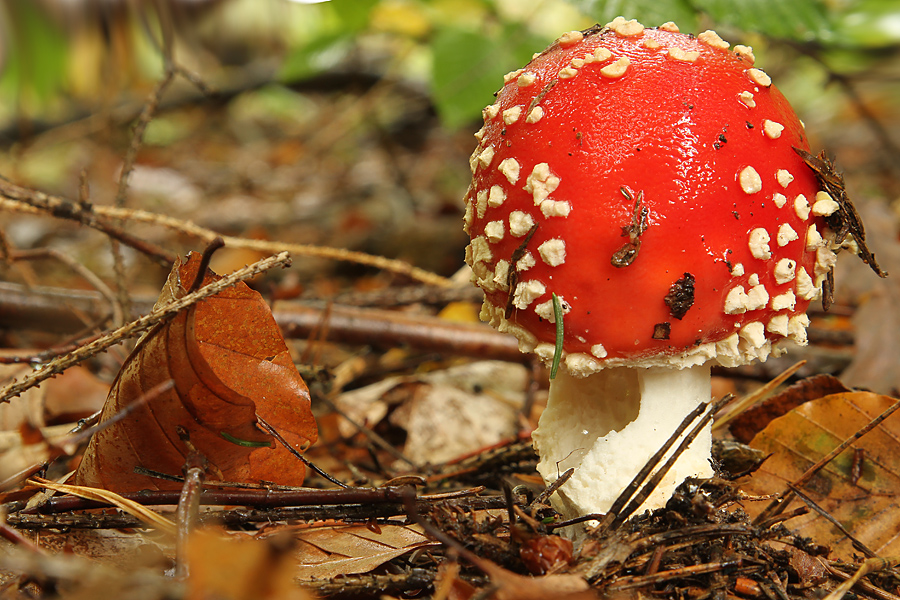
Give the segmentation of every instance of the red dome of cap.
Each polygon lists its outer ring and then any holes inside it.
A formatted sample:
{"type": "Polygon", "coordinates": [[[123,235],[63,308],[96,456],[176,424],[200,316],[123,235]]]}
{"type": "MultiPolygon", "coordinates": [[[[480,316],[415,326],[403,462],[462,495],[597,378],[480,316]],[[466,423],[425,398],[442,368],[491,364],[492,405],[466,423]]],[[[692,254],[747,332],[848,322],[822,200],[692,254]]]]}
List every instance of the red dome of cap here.
{"type": "Polygon", "coordinates": [[[605,27],[566,34],[521,70],[508,74],[496,102],[484,110],[485,124],[471,162],[474,178],[466,198],[466,228],[472,239],[466,258],[486,296],[482,317],[517,335],[524,350],[535,350],[544,360],[552,357],[556,335],[551,294],[557,294],[564,312],[564,362],[573,374],[590,374],[606,364],[696,364],[715,357],[726,366],[768,356],[773,342],[789,337],[805,344],[806,309],[835,258],[822,239],[824,217],[838,208],[794,149],[809,149],[801,122],[765,73],[753,67],[752,51],[744,46],[732,49],[713,32],[689,37],[670,25],[652,29],[620,18],[605,27]]]}

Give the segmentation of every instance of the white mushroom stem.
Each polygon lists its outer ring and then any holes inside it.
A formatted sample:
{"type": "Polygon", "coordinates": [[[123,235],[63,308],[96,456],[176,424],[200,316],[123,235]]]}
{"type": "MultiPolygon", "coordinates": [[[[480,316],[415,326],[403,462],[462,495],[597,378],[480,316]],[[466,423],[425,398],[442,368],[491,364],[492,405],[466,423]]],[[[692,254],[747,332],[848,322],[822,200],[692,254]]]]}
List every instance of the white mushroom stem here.
{"type": "MultiPolygon", "coordinates": [[[[533,434],[534,445],[540,457],[538,470],[548,485],[569,468],[574,467],[575,472],[550,499],[553,505],[566,519],[593,513],[606,513],[621,492],[674,432],[687,414],[711,397],[710,368],[707,364],[680,369],[665,367],[606,369],[584,378],[576,378],[561,370],[551,383],[548,403],[533,434]]],[[[710,464],[711,431],[708,425],[685,451],[639,510],[657,508],[664,505],[676,487],[687,477],[709,477],[714,473],[710,464]]]]}

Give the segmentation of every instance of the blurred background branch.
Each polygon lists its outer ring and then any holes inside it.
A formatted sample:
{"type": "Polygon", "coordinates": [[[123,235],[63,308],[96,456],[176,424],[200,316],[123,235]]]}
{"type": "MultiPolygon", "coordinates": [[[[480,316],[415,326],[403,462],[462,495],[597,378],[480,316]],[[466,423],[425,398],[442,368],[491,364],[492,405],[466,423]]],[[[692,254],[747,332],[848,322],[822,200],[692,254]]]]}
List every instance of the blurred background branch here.
{"type": "MultiPolygon", "coordinates": [[[[263,80],[296,83],[327,74],[354,74],[401,80],[428,92],[445,127],[456,128],[472,123],[502,74],[521,65],[562,31],[605,22],[620,14],[652,25],[674,20],[685,31],[699,32],[713,26],[734,43],[752,43],[768,68],[787,72],[776,79],[789,89],[817,82],[898,83],[896,60],[900,44],[900,9],[894,0],[612,0],[337,0],[312,4],[285,0],[2,0],[0,14],[0,99],[0,124],[53,121],[135,99],[163,75],[162,40],[168,29],[160,24],[172,19],[172,50],[179,63],[216,83],[239,81],[256,86],[263,80]]],[[[809,98],[790,98],[802,107],[815,102],[817,94],[808,91],[809,98]]]]}

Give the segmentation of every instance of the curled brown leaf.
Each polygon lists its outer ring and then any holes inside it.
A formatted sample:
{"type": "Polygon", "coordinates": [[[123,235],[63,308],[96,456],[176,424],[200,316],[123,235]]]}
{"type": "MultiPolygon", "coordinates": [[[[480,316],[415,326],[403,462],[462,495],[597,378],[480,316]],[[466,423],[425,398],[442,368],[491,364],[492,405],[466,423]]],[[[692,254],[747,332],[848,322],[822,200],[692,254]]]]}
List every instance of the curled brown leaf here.
{"type": "MultiPolygon", "coordinates": [[[[76,483],[124,492],[145,489],[177,489],[181,483],[147,476],[146,470],[179,476],[189,449],[176,431],[179,426],[185,430],[191,445],[207,458],[211,465],[208,479],[237,482],[272,482],[285,485],[301,485],[306,467],[257,426],[257,414],[274,426],[297,451],[303,451],[317,439],[317,428],[311,412],[308,390],[296,369],[269,308],[258,293],[241,283],[178,313],[173,319],[150,330],[140,341],[118,374],[102,413],[105,421],[151,387],[168,378],[176,381],[173,389],[134,411],[124,419],[94,436],[76,475],[76,483]]],[[[160,302],[183,296],[196,277],[201,257],[192,253],[186,262],[177,262],[160,297],[160,302]]],[[[209,270],[204,277],[204,285],[219,278],[209,270]]]]}

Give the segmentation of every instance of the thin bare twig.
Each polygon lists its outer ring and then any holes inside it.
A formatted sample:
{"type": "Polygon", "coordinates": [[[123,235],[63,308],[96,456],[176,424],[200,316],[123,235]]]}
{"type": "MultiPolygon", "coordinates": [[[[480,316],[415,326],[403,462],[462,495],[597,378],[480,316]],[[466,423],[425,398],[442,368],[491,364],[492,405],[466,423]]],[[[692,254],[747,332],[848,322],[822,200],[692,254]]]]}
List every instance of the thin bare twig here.
{"type": "Polygon", "coordinates": [[[125,207],[129,178],[134,168],[137,155],[143,144],[143,137],[147,127],[154,116],[162,96],[173,81],[175,76],[175,70],[168,64],[163,76],[148,97],[134,127],[131,142],[125,156],[119,178],[118,186],[115,203],[117,207],[125,207]]]}
{"type": "Polygon", "coordinates": [[[100,278],[86,267],[68,255],[53,248],[39,248],[28,250],[18,250],[12,253],[11,258],[15,260],[34,260],[47,257],[52,258],[64,264],[81,277],[97,290],[109,304],[113,318],[113,322],[117,325],[121,325],[125,320],[122,308],[118,302],[114,293],[100,278]]]}
{"type": "MultiPolygon", "coordinates": [[[[236,484],[217,482],[206,482],[200,498],[201,505],[231,505],[252,507],[262,509],[359,505],[398,504],[403,502],[402,487],[390,486],[375,488],[359,488],[323,489],[244,484],[241,488],[236,484]]],[[[23,510],[21,514],[52,514],[71,511],[86,510],[108,506],[103,500],[66,496],[51,498],[47,503],[39,507],[23,510]]],[[[440,494],[417,495],[417,502],[426,503],[463,499],[486,500],[493,507],[502,506],[503,497],[477,497],[484,487],[477,487],[440,494]]],[[[181,492],[177,490],[145,490],[137,492],[122,493],[121,497],[149,506],[177,504],[181,492]]]]}
{"type": "Polygon", "coordinates": [[[45,213],[55,217],[76,221],[95,229],[147,256],[162,266],[169,268],[176,259],[176,255],[152,243],[125,232],[121,228],[98,216],[97,207],[90,205],[86,207],[60,197],[18,186],[0,176],[0,209],[30,213],[45,213]]]}
{"type": "Polygon", "coordinates": [[[727,396],[716,402],[702,403],[685,417],[670,437],[646,463],[626,488],[618,496],[609,510],[604,520],[595,528],[595,532],[600,534],[617,529],[646,499],[683,451],[726,402],[730,401],[731,397],[727,396]],[[690,432],[686,435],[667,462],[651,477],[653,471],[662,460],[664,456],[691,424],[699,418],[701,419],[690,432]]]}
{"type": "Polygon", "coordinates": [[[167,533],[174,534],[176,530],[175,524],[169,519],[151,510],[136,502],[129,500],[118,494],[105,489],[56,483],[39,477],[34,477],[28,481],[30,484],[58,492],[69,494],[92,500],[97,500],[111,504],[138,518],[144,523],[167,533]]]}
{"type": "MultiPolygon", "coordinates": [[[[143,210],[94,205],[89,213],[79,208],[65,199],[22,188],[0,178],[0,209],[32,213],[44,211],[56,216],[80,221],[120,240],[124,243],[168,266],[176,259],[174,255],[151,244],[128,234],[97,216],[154,224],[209,242],[221,234],[191,222],[143,210]]],[[[314,245],[250,239],[232,236],[221,236],[228,247],[249,249],[264,252],[289,251],[292,255],[343,261],[363,265],[404,276],[423,283],[439,287],[448,287],[452,285],[449,279],[402,261],[352,250],[314,245]]]]}
{"type": "MultiPolygon", "coordinates": [[[[743,561],[740,557],[734,560],[695,565],[667,570],[663,572],[645,575],[621,577],[615,580],[605,588],[606,593],[646,586],[675,579],[687,578],[699,574],[720,572],[726,570],[733,570],[743,566],[743,561]]],[[[751,570],[759,570],[760,566],[752,566],[751,570]]]]}
{"type": "Polygon", "coordinates": [[[260,426],[277,440],[286,450],[312,470],[325,479],[337,485],[342,488],[350,488],[348,485],[335,478],[320,468],[311,461],[305,457],[284,438],[277,429],[267,422],[261,415],[257,414],[256,417],[260,426]]]}
{"type": "Polygon", "coordinates": [[[36,353],[20,354],[3,354],[0,358],[0,364],[29,364],[37,366],[50,361],[57,357],[71,352],[80,346],[100,338],[102,334],[96,334],[81,335],[82,332],[88,332],[95,331],[107,319],[104,317],[85,327],[78,335],[73,336],[67,341],[55,345],[36,353]]]}
{"type": "Polygon", "coordinates": [[[854,547],[864,554],[869,558],[873,558],[877,557],[876,553],[844,527],[839,521],[793,484],[788,484],[790,490],[800,498],[806,505],[828,521],[850,540],[854,547]]]}
{"type": "Polygon", "coordinates": [[[718,401],[707,404],[705,413],[696,422],[693,427],[684,437],[668,459],[650,478],[622,511],[613,520],[613,527],[619,525],[639,508],[655,489],[687,447],[711,421],[716,412],[732,399],[730,395],[718,401]]]}
{"type": "Polygon", "coordinates": [[[181,426],[177,426],[177,432],[182,441],[190,450],[184,466],[184,480],[176,511],[176,577],[183,579],[189,575],[189,566],[187,560],[187,548],[190,535],[196,528],[199,522],[200,498],[207,465],[206,458],[200,454],[191,442],[188,433],[181,426]]]}
{"type": "Polygon", "coordinates": [[[534,505],[538,505],[545,504],[549,499],[575,472],[575,468],[573,467],[564,472],[554,481],[544,489],[541,493],[534,501],[534,505]]]}
{"type": "MultiPolygon", "coordinates": [[[[361,501],[348,498],[345,503],[326,505],[285,503],[280,507],[226,509],[201,512],[199,523],[243,527],[253,523],[281,521],[318,521],[333,520],[343,522],[368,522],[374,519],[385,519],[405,514],[401,501],[365,500],[361,501]]],[[[74,512],[54,512],[47,514],[37,514],[30,512],[14,512],[8,518],[10,526],[20,529],[38,530],[61,529],[115,529],[141,527],[140,521],[128,514],[105,514],[74,512]]],[[[504,508],[504,498],[497,496],[455,499],[454,504],[466,510],[495,510],[504,508]]],[[[109,505],[70,496],[52,497],[51,502],[58,501],[77,508],[103,508],[109,505]]],[[[170,505],[177,502],[177,492],[169,491],[165,500],[155,503],[170,505]]],[[[435,501],[419,498],[418,503],[422,510],[429,510],[435,501]]],[[[241,503],[225,501],[219,504],[233,505],[241,503]]]]}
{"type": "MultiPolygon", "coordinates": [[[[160,22],[163,29],[164,55],[165,72],[162,78],[157,84],[147,99],[134,127],[131,142],[125,156],[119,178],[115,202],[116,207],[125,207],[129,178],[134,168],[137,155],[143,144],[143,139],[146,129],[153,117],[163,94],[175,78],[175,73],[171,66],[171,35],[166,35],[166,30],[171,31],[171,22],[163,18],[163,11],[160,11],[160,22]]],[[[129,295],[123,257],[119,241],[113,238],[109,240],[113,259],[113,267],[117,288],[117,296],[125,314],[129,314],[131,301],[129,295]]],[[[124,322],[116,322],[117,326],[124,322]]]]}
{"type": "Polygon", "coordinates": [[[870,584],[862,578],[869,574],[889,569],[900,565],[900,557],[895,556],[886,558],[870,558],[864,561],[852,576],[848,576],[833,566],[830,561],[824,561],[820,559],[820,563],[832,574],[845,580],[830,593],[824,600],[840,600],[855,586],[882,600],[898,600],[898,596],[870,584]]]}
{"type": "MultiPolygon", "coordinates": [[[[398,260],[345,249],[304,244],[285,243],[276,241],[259,240],[228,236],[222,236],[227,247],[248,249],[266,252],[285,250],[296,256],[304,256],[337,260],[359,264],[406,276],[424,283],[445,288],[451,284],[448,279],[398,260]]],[[[104,206],[98,206],[94,208],[97,213],[107,217],[159,225],[208,242],[221,234],[190,222],[147,211],[104,206]]]]}
{"type": "Polygon", "coordinates": [[[377,446],[389,453],[397,459],[406,463],[415,470],[418,466],[395,447],[375,432],[356,421],[342,410],[330,399],[323,395],[318,398],[327,405],[333,411],[346,420],[377,446]]]}

